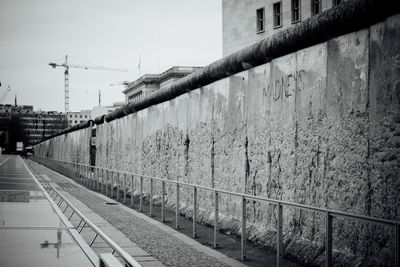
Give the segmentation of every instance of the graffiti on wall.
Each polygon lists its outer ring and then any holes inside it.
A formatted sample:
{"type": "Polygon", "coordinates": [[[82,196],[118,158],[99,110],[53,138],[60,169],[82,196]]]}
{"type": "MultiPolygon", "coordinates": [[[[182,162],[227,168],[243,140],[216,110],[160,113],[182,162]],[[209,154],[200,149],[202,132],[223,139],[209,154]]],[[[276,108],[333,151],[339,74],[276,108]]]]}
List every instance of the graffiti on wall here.
{"type": "Polygon", "coordinates": [[[272,97],[272,101],[277,101],[280,99],[288,98],[295,94],[296,91],[300,92],[304,89],[304,85],[305,75],[306,74],[305,70],[301,69],[291,73],[287,74],[282,73],[278,71],[274,74],[277,74],[270,82],[268,85],[268,90],[263,94],[268,97],[272,97]]]}

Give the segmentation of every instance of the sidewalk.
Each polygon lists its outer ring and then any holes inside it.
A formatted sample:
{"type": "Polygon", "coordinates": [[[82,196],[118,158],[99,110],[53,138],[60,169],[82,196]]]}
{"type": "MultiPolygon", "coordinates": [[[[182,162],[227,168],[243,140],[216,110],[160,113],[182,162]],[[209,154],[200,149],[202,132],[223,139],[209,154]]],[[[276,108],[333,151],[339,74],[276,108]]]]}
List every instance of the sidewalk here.
{"type": "MultiPolygon", "coordinates": [[[[87,189],[68,178],[32,161],[28,160],[29,164],[36,175],[43,175],[52,181],[56,185],[63,195],[69,199],[78,209],[84,212],[86,216],[103,230],[108,235],[117,243],[124,249],[125,249],[140,263],[145,266],[245,266],[242,263],[209,248],[163,224],[118,203],[111,199],[100,194],[87,189]],[[115,205],[107,205],[106,202],[117,204],[115,205]]],[[[95,243],[94,250],[102,248],[95,243]]],[[[84,230],[81,234],[85,239],[84,230]]]]}

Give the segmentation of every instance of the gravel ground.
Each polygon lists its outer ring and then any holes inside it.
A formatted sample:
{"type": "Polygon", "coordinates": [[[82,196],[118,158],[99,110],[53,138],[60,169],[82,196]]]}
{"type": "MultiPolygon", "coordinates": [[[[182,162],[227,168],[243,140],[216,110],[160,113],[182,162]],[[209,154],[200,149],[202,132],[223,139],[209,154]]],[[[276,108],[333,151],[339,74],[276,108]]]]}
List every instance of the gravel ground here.
{"type": "Polygon", "coordinates": [[[143,249],[147,251],[154,257],[167,266],[229,266],[215,258],[211,257],[204,253],[194,249],[176,238],[173,235],[169,234],[126,211],[115,206],[110,206],[104,205],[104,200],[96,195],[88,193],[87,190],[73,184],[70,180],[63,177],[34,162],[29,161],[30,165],[37,174],[45,174],[61,187],[65,191],[77,198],[86,205],[105,219],[122,232],[131,240],[143,249]]]}

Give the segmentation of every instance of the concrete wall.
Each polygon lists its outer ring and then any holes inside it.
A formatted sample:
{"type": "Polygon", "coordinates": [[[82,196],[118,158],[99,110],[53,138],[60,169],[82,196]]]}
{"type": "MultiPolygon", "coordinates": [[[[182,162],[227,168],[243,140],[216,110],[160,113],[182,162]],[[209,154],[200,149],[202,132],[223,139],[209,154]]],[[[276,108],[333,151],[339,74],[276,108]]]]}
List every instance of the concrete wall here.
{"type": "MultiPolygon", "coordinates": [[[[260,196],[388,219],[399,220],[400,190],[400,50],[400,14],[367,29],[346,35],[274,60],[265,64],[190,92],[174,99],[113,121],[96,126],[96,164],[105,167],[260,196]]],[[[394,229],[339,219],[334,220],[334,256],[336,262],[351,265],[378,265],[393,264],[394,246],[394,229]]],[[[316,213],[284,208],[284,244],[287,255],[296,257],[304,263],[321,264],[324,258],[324,216],[316,213]]],[[[247,205],[249,239],[267,246],[275,247],[276,210],[273,206],[248,200],[247,205]]],[[[75,161],[88,162],[84,130],[44,142],[39,148],[40,155],[62,159],[70,157],[75,161]]],[[[240,199],[222,195],[220,205],[221,228],[234,234],[240,232],[240,199]]],[[[200,222],[212,223],[214,217],[211,193],[199,190],[200,222]]],[[[192,192],[182,187],[180,202],[182,214],[191,217],[192,192]]],[[[167,206],[173,207],[175,199],[175,186],[168,186],[167,191],[167,206]]],[[[156,198],[160,198],[160,185],[156,183],[156,198]]]]}
{"type": "Polygon", "coordinates": [[[86,128],[63,135],[58,136],[54,138],[47,140],[39,144],[34,146],[34,154],[37,156],[51,158],[53,159],[71,162],[89,164],[90,154],[90,147],[89,142],[90,138],[91,130],[90,128],[86,128]]]}
{"type": "MultiPolygon", "coordinates": [[[[276,0],[243,0],[239,1],[233,0],[222,0],[223,22],[223,56],[226,56],[274,34],[282,30],[293,26],[291,8],[291,0],[284,0],[280,1],[276,0]],[[273,27],[273,4],[277,2],[281,2],[282,14],[282,27],[276,28],[273,27]],[[265,11],[265,31],[257,34],[256,23],[256,10],[264,7],[265,11]]],[[[311,0],[300,0],[300,18],[303,20],[311,16],[311,0]]],[[[333,6],[333,0],[321,0],[321,12],[333,6]]]]}
{"type": "MultiPolygon", "coordinates": [[[[97,132],[97,159],[107,167],[250,194],[379,217],[400,220],[400,215],[397,208],[400,203],[399,158],[400,151],[399,72],[399,37],[400,16],[377,25],[286,56],[191,92],[172,100],[100,126],[97,132]]],[[[324,218],[314,213],[288,209],[284,211],[285,225],[285,243],[288,253],[298,256],[307,262],[317,263],[323,261],[324,218]]],[[[379,249],[369,258],[392,254],[392,243],[382,229],[374,229],[382,245],[372,244],[368,226],[350,224],[340,220],[336,222],[335,245],[342,252],[337,258],[343,262],[358,262],[372,252],[369,248],[379,249]]],[[[275,241],[275,209],[263,204],[248,202],[249,239],[273,246],[275,241]]],[[[222,196],[221,209],[222,227],[234,232],[239,230],[240,199],[222,196]]],[[[210,193],[200,192],[201,221],[212,223],[212,197],[210,193]]],[[[182,212],[191,217],[191,191],[181,189],[182,212]]],[[[171,186],[167,198],[173,206],[175,189],[171,186]]]]}

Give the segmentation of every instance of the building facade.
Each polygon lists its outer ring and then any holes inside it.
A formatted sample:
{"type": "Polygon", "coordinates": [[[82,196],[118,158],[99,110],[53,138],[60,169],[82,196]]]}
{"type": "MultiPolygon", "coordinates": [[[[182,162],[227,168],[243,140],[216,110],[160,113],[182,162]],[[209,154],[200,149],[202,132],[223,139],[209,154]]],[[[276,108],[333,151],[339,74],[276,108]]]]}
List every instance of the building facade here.
{"type": "Polygon", "coordinates": [[[68,112],[67,114],[68,126],[70,127],[81,123],[91,119],[91,110],[80,110],[82,111],[72,112],[68,112]]]}
{"type": "Polygon", "coordinates": [[[157,90],[165,88],[169,86],[176,81],[184,77],[197,70],[202,69],[202,67],[193,67],[179,66],[175,66],[171,68],[160,74],[146,74],[126,86],[126,88],[123,92],[125,95],[125,99],[126,103],[128,103],[138,99],[140,99],[152,93],[157,90]]]}
{"type": "Polygon", "coordinates": [[[67,127],[67,120],[65,114],[55,111],[34,111],[33,106],[19,105],[0,105],[0,145],[8,151],[12,153],[15,149],[15,142],[23,142],[25,146],[31,146],[41,140],[61,131],[67,127]]]}
{"type": "Polygon", "coordinates": [[[291,27],[305,19],[318,14],[332,7],[340,4],[343,0],[243,0],[239,1],[233,0],[222,0],[223,40],[223,56],[226,56],[272,35],[284,29],[291,27]]]}

